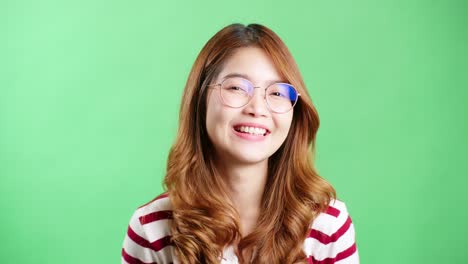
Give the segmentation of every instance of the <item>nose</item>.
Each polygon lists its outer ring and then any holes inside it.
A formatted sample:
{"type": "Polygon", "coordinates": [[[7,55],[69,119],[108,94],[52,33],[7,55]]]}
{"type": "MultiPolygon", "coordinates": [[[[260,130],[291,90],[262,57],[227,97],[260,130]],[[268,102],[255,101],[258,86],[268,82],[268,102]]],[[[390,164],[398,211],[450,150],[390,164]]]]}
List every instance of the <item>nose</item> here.
{"type": "MultiPolygon", "coordinates": [[[[266,104],[264,92],[262,89],[254,89],[252,97],[248,103],[244,108],[244,112],[252,116],[258,117],[263,116],[268,116],[270,112],[266,104]]],[[[258,87],[253,87],[256,88],[258,87]]]]}

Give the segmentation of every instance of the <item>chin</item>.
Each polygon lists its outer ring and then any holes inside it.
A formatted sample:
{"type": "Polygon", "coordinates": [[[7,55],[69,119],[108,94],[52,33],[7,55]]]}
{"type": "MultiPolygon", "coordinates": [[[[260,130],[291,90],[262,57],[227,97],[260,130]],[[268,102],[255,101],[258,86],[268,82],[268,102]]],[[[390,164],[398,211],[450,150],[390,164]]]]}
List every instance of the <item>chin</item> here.
{"type": "Polygon", "coordinates": [[[267,161],[270,156],[266,155],[244,155],[240,156],[236,155],[233,155],[233,158],[239,162],[239,163],[252,165],[254,164],[261,163],[267,161]]]}

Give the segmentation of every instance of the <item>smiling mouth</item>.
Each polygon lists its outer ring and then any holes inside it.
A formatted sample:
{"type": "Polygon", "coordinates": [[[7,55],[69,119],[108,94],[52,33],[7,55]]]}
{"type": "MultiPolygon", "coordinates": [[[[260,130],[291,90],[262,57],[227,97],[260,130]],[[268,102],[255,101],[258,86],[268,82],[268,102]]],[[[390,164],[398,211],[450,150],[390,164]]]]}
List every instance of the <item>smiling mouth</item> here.
{"type": "Polygon", "coordinates": [[[245,126],[237,126],[233,128],[238,132],[248,134],[260,136],[265,136],[269,134],[271,132],[267,130],[267,129],[255,127],[245,126]]]}

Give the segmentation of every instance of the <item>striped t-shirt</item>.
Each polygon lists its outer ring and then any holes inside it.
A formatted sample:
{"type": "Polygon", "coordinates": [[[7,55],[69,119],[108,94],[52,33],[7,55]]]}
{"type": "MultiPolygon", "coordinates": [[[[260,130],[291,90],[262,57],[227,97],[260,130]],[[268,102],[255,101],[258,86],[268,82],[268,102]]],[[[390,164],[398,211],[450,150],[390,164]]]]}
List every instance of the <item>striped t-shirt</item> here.
{"type": "MultiPolygon", "coordinates": [[[[122,264],[179,264],[170,240],[170,227],[172,215],[170,200],[167,194],[163,194],[150,202],[140,207],[136,210],[131,218],[123,244],[122,253],[122,264]]],[[[359,264],[359,258],[355,240],[355,235],[354,226],[343,202],[338,200],[332,200],[326,212],[322,213],[313,221],[308,235],[303,244],[303,249],[310,264],[359,264]]],[[[223,264],[231,264],[238,263],[237,258],[232,247],[225,247],[220,263],[223,264]]]]}

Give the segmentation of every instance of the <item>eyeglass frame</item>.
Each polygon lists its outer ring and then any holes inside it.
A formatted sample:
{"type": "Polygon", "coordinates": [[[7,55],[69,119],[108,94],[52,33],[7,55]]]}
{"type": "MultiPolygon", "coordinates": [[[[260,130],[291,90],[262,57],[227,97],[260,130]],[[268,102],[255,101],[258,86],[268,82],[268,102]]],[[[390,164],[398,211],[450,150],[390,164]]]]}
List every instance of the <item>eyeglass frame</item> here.
{"type": "MultiPolygon", "coordinates": [[[[270,83],[265,89],[265,93],[263,97],[269,111],[279,114],[284,114],[292,110],[299,100],[299,98],[301,95],[294,86],[288,83],[280,82],[270,83]],[[295,90],[297,95],[293,105],[292,103],[291,108],[284,112],[278,112],[273,110],[269,104],[267,99],[266,97],[266,93],[267,89],[274,85],[278,85],[279,84],[283,84],[287,85],[291,87],[295,90]]],[[[220,87],[219,92],[219,94],[224,104],[229,107],[234,108],[239,108],[243,107],[249,103],[252,99],[254,95],[252,91],[252,95],[249,93],[247,93],[249,98],[246,103],[242,105],[237,107],[231,106],[226,103],[221,90],[222,85],[226,80],[235,78],[239,78],[244,80],[251,84],[251,85],[253,89],[262,88],[261,86],[254,86],[252,82],[249,80],[245,78],[237,76],[233,76],[235,77],[228,77],[223,79],[220,83],[214,84],[208,84],[205,86],[210,87],[215,86],[220,87]]]]}

